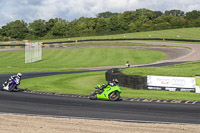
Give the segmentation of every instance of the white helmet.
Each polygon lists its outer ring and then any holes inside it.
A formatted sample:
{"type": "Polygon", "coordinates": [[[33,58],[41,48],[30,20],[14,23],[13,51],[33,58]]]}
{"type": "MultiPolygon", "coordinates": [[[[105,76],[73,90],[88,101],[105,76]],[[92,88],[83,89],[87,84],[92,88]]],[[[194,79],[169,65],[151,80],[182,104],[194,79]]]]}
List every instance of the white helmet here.
{"type": "Polygon", "coordinates": [[[113,82],[118,83],[119,83],[118,79],[115,78],[114,77],[113,82]]]}
{"type": "Polygon", "coordinates": [[[18,73],[17,76],[21,77],[23,75],[20,73],[18,73]]]}

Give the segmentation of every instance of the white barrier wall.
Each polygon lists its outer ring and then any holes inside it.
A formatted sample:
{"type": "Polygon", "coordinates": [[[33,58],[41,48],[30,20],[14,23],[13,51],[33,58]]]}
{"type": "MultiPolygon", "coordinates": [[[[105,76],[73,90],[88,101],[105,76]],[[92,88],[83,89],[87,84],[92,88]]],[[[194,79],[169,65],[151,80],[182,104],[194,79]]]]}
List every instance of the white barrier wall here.
{"type": "Polygon", "coordinates": [[[196,84],[196,82],[195,78],[191,77],[177,77],[161,76],[154,76],[148,75],[147,78],[147,88],[153,90],[161,90],[178,91],[184,91],[195,92],[196,84]]]}
{"type": "Polygon", "coordinates": [[[25,43],[25,63],[30,63],[38,61],[42,59],[42,43],[25,43]]]}

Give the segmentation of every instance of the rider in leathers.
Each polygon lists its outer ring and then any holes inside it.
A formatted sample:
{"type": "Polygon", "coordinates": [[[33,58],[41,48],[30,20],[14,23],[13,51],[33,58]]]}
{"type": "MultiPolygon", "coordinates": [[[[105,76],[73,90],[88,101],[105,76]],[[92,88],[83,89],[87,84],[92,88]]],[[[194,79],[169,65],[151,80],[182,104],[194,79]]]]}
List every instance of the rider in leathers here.
{"type": "Polygon", "coordinates": [[[120,82],[115,78],[113,80],[108,82],[108,85],[104,84],[101,86],[100,90],[102,90],[108,86],[109,85],[114,86],[118,85],[119,87],[118,83],[120,82]]]}
{"type": "Polygon", "coordinates": [[[8,83],[13,80],[18,79],[19,79],[20,82],[22,75],[21,73],[16,74],[18,75],[14,75],[9,78],[3,85],[4,87],[7,86],[8,83]]]}

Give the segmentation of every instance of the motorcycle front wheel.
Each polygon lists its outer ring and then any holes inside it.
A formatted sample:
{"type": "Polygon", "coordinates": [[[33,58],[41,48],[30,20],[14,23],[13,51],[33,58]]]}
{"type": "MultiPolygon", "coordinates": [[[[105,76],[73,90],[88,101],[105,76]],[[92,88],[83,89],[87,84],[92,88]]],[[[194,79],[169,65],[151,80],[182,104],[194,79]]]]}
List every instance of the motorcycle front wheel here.
{"type": "Polygon", "coordinates": [[[9,86],[9,87],[8,91],[11,92],[15,89],[16,85],[13,85],[9,86]]]}
{"type": "Polygon", "coordinates": [[[89,95],[89,99],[92,100],[96,100],[97,99],[97,95],[95,94],[97,94],[97,90],[95,90],[89,95]]]}
{"type": "Polygon", "coordinates": [[[120,96],[120,93],[117,91],[115,91],[109,94],[109,100],[111,101],[115,101],[119,100],[120,96]]]}

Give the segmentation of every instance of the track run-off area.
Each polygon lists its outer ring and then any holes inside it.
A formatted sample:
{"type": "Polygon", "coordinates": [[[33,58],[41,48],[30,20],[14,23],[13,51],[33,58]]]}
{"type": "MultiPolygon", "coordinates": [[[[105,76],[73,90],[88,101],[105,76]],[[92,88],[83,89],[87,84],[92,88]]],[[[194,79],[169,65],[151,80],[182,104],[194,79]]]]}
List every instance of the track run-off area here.
{"type": "MultiPolygon", "coordinates": [[[[115,102],[105,101],[95,101],[84,98],[78,97],[37,94],[18,92],[8,92],[2,91],[0,94],[0,112],[2,113],[21,114],[35,116],[46,116],[60,118],[80,119],[99,120],[119,121],[128,122],[151,123],[174,124],[189,124],[200,125],[200,114],[199,112],[200,108],[200,104],[164,103],[141,102],[119,101],[115,102]]],[[[152,64],[136,65],[131,67],[146,66],[162,66],[176,64],[184,62],[188,62],[198,60],[200,60],[200,45],[196,44],[173,43],[163,42],[137,41],[129,41],[127,42],[136,43],[172,46],[178,46],[187,47],[191,49],[181,48],[179,49],[186,49],[185,52],[180,52],[174,53],[173,57],[152,64]]],[[[31,78],[45,76],[61,74],[69,74],[73,73],[99,71],[106,70],[112,68],[122,68],[126,66],[113,66],[111,67],[107,66],[105,67],[85,67],[92,70],[81,71],[67,72],[47,72],[35,73],[35,72],[23,74],[23,79],[27,78],[31,78]]],[[[0,74],[0,83],[4,82],[11,74],[0,74]]],[[[172,49],[179,51],[174,47],[169,49],[172,49]]]]}

